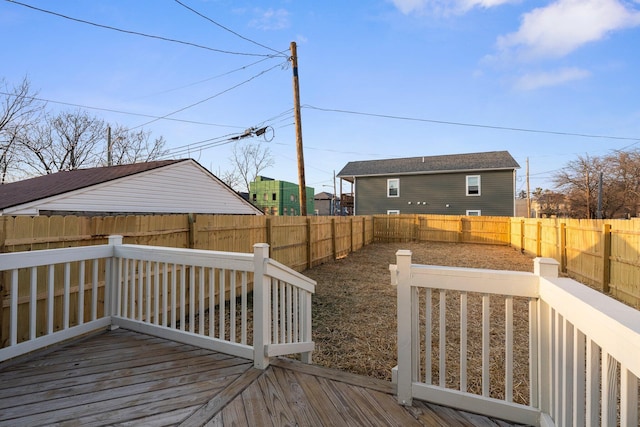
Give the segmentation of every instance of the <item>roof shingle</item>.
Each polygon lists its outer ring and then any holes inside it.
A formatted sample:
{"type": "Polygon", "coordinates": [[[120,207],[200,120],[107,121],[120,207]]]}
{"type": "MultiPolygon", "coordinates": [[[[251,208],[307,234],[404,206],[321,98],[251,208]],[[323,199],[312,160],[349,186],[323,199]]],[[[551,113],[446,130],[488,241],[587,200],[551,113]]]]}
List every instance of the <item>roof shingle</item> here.
{"type": "Polygon", "coordinates": [[[409,174],[432,173],[443,173],[460,171],[514,169],[521,167],[506,150],[487,152],[417,157],[390,159],[361,161],[350,162],[336,175],[343,178],[363,176],[409,174]]]}

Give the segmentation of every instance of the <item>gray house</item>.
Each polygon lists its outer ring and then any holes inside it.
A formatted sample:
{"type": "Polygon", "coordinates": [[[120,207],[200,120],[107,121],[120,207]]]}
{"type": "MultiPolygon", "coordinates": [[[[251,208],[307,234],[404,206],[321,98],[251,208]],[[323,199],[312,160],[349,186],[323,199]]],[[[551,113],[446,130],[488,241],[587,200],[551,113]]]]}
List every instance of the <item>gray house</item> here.
{"type": "Polygon", "coordinates": [[[516,171],[520,166],[507,151],[488,152],[364,161],[349,162],[338,174],[339,179],[352,183],[354,191],[354,214],[359,215],[384,214],[442,214],[461,215],[515,216],[515,185],[516,171]]]}

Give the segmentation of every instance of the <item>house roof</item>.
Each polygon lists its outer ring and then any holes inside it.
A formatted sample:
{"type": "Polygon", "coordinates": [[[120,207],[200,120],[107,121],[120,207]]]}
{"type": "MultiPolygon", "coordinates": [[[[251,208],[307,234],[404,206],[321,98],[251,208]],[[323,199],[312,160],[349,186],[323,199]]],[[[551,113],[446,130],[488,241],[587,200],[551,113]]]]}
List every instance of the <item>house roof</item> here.
{"type": "Polygon", "coordinates": [[[521,167],[507,151],[494,151],[488,152],[416,157],[391,159],[360,161],[350,162],[336,175],[344,179],[362,176],[444,173],[477,170],[488,170],[515,169],[521,167]]]}
{"type": "Polygon", "coordinates": [[[178,160],[166,160],[105,167],[98,167],[59,172],[11,183],[0,185],[0,210],[73,191],[132,175],[165,166],[190,160],[188,158],[178,160]]]}

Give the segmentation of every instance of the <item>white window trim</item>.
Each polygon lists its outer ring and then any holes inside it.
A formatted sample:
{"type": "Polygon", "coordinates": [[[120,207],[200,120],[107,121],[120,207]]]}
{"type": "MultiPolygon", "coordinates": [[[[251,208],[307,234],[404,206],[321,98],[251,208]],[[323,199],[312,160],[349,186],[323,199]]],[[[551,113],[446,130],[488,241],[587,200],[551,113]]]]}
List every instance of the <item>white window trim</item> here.
{"type": "Polygon", "coordinates": [[[399,215],[400,213],[400,211],[398,210],[387,210],[387,215],[399,215]]]}
{"type": "Polygon", "coordinates": [[[467,175],[466,178],[466,196],[480,196],[481,194],[481,176],[479,175],[467,175]],[[478,182],[478,194],[470,194],[469,191],[469,179],[472,178],[477,178],[478,182]]]}
{"type": "Polygon", "coordinates": [[[400,197],[400,179],[398,178],[393,178],[391,179],[387,179],[387,197],[391,198],[400,197]],[[392,181],[396,181],[397,183],[397,195],[390,195],[389,192],[390,188],[390,184],[392,181]]]}
{"type": "Polygon", "coordinates": [[[481,210],[466,210],[466,215],[469,216],[481,216],[481,210]]]}

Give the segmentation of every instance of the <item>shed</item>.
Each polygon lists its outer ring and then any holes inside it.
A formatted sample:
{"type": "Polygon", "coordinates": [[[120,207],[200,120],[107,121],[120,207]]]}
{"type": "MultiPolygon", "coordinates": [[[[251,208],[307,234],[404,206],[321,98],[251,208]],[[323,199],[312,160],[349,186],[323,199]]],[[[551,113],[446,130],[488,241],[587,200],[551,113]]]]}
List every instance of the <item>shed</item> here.
{"type": "Polygon", "coordinates": [[[188,213],[261,215],[261,211],[193,159],[180,159],[81,169],[59,172],[7,184],[0,185],[0,215],[104,215],[188,213]]]}

